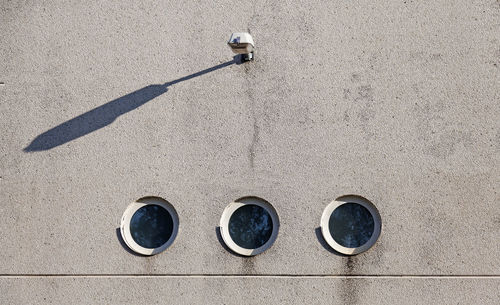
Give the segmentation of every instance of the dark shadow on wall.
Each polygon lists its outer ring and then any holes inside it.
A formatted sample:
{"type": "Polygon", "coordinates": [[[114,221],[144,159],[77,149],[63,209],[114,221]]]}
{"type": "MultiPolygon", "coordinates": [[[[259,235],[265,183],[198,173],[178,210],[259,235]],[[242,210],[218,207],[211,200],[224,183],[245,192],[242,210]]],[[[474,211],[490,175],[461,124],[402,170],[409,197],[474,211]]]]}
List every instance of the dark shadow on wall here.
{"type": "Polygon", "coordinates": [[[317,238],[319,242],[323,247],[325,249],[331,253],[342,257],[349,257],[349,255],[341,254],[343,253],[338,252],[329,246],[329,245],[324,238],[322,233],[321,231],[321,227],[317,227],[316,229],[315,227],[315,233],[317,238]]]}
{"type": "Polygon", "coordinates": [[[120,244],[127,252],[136,256],[142,257],[146,257],[148,256],[137,253],[130,249],[123,239],[121,233],[120,228],[116,228],[116,235],[118,240],[120,244]]]}
{"type": "Polygon", "coordinates": [[[173,85],[234,64],[241,64],[242,60],[239,56],[235,56],[232,60],[198,72],[164,84],[158,84],[150,85],[121,97],[91,110],[65,122],[37,136],[28,146],[23,149],[24,152],[32,152],[48,150],[64,144],[100,129],[110,124],[120,116],[137,108],[168,91],[168,87],[173,85]]]}
{"type": "Polygon", "coordinates": [[[246,256],[240,255],[229,248],[224,241],[221,234],[220,228],[218,225],[215,229],[217,238],[219,242],[224,249],[231,254],[235,256],[245,258],[249,258],[246,256]]]}

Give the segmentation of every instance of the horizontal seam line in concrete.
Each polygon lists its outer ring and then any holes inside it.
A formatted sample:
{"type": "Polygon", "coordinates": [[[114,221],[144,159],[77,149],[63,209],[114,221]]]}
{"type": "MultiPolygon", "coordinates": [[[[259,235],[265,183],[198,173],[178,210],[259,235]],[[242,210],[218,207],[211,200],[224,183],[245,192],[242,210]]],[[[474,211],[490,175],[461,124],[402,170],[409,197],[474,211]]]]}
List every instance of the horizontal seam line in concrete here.
{"type": "Polygon", "coordinates": [[[397,278],[417,278],[456,279],[473,279],[477,278],[486,279],[500,279],[500,275],[332,275],[310,274],[294,275],[296,274],[211,274],[0,274],[0,278],[35,278],[39,277],[62,278],[67,278],[71,277],[78,278],[130,278],[134,277],[143,278],[222,278],[330,278],[335,279],[354,278],[358,278],[362,279],[367,278],[390,279],[397,278]]]}

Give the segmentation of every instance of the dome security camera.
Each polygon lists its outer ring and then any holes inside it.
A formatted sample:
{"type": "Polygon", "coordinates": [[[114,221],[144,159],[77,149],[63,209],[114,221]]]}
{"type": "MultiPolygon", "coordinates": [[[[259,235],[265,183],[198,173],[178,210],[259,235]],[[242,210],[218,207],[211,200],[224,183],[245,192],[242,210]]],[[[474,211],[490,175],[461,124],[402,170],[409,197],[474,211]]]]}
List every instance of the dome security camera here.
{"type": "Polygon", "coordinates": [[[252,37],[249,33],[241,32],[239,33],[233,33],[230,38],[228,42],[229,47],[231,48],[234,53],[238,54],[242,54],[243,61],[249,61],[254,59],[254,42],[252,37]]]}

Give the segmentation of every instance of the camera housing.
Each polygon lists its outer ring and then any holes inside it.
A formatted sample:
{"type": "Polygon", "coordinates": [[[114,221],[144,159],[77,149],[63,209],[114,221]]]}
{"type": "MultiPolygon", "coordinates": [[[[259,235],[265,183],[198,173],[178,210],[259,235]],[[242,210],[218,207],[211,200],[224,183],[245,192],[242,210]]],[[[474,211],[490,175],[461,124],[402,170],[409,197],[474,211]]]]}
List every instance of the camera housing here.
{"type": "Polygon", "coordinates": [[[232,34],[228,42],[228,44],[232,51],[237,54],[241,54],[243,61],[249,61],[254,59],[254,42],[252,37],[249,33],[243,32],[238,32],[232,34]]]}

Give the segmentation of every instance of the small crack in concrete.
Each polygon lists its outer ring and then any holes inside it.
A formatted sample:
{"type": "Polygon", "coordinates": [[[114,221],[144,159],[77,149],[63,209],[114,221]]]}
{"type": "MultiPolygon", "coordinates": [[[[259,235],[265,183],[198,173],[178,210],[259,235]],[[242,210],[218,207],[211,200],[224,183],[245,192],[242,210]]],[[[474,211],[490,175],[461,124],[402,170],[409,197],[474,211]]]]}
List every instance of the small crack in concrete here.
{"type": "Polygon", "coordinates": [[[258,143],[259,139],[259,127],[257,123],[257,120],[254,113],[252,115],[254,120],[253,123],[253,130],[252,141],[249,147],[249,157],[250,165],[252,169],[254,168],[255,156],[255,148],[258,143]]]}
{"type": "Polygon", "coordinates": [[[253,86],[254,82],[253,80],[253,76],[248,65],[245,65],[244,68],[245,74],[247,78],[247,86],[246,94],[250,102],[250,109],[252,121],[253,121],[252,126],[252,137],[250,145],[248,147],[248,157],[251,169],[253,169],[255,165],[256,149],[259,142],[260,138],[259,139],[260,129],[258,123],[258,119],[256,113],[256,108],[254,95],[253,90],[253,86]]]}

